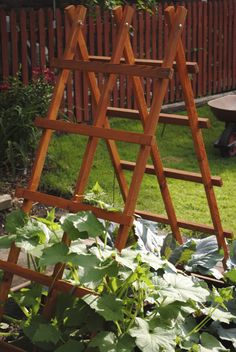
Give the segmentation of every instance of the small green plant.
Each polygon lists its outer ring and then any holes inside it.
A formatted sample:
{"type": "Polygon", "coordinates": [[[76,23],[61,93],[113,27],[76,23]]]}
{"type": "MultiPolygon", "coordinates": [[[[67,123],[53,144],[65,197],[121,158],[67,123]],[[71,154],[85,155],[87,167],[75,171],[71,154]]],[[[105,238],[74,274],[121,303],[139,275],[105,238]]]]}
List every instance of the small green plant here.
{"type": "MultiPolygon", "coordinates": [[[[76,214],[65,214],[59,221],[55,221],[55,212],[52,210],[45,219],[30,217],[20,211],[13,212],[8,216],[6,224],[6,235],[0,238],[0,247],[8,248],[13,242],[29,255],[29,266],[33,265],[35,270],[44,271],[46,267],[60,262],[66,265],[64,279],[76,286],[80,286],[91,290],[89,294],[81,298],[75,298],[72,294],[58,294],[54,317],[48,322],[40,315],[48,290],[37,284],[11,295],[22,311],[25,318],[18,321],[5,316],[5,324],[13,324],[16,329],[41,351],[62,352],[68,351],[95,352],[140,352],[189,351],[193,352],[222,351],[232,351],[236,348],[235,327],[235,287],[231,286],[235,279],[235,257],[230,262],[231,268],[224,278],[230,285],[219,289],[207,287],[206,283],[178,271],[173,264],[164,257],[164,253],[178,261],[182,260],[186,264],[197,259],[200,249],[192,245],[191,252],[185,252],[189,247],[176,253],[178,248],[173,246],[168,250],[170,242],[166,241],[152,252],[145,249],[151,240],[150,230],[155,227],[145,222],[141,226],[136,223],[136,234],[140,233],[141,227],[146,236],[139,235],[145,247],[140,249],[140,239],[134,245],[119,252],[112,246],[107,245],[107,236],[112,237],[113,230],[109,229],[90,212],[83,212],[76,214]],[[60,241],[64,231],[68,234],[71,243],[70,247],[60,241]],[[91,244],[84,241],[89,238],[94,240],[91,244]],[[225,342],[229,344],[227,348],[225,342]]],[[[215,253],[218,259],[220,253],[215,253]]],[[[199,259],[201,266],[203,258],[199,259]]],[[[234,252],[235,242],[232,246],[234,252]]],[[[3,337],[6,332],[2,331],[3,337]]]]}
{"type": "Polygon", "coordinates": [[[11,77],[8,81],[0,85],[0,148],[1,152],[0,157],[0,169],[8,169],[15,174],[17,169],[24,170],[28,165],[40,133],[33,123],[34,119],[38,116],[43,117],[46,113],[51,99],[54,80],[54,74],[47,69],[37,68],[33,70],[33,76],[32,80],[28,85],[24,85],[22,81],[19,72],[15,77],[11,77]]]}

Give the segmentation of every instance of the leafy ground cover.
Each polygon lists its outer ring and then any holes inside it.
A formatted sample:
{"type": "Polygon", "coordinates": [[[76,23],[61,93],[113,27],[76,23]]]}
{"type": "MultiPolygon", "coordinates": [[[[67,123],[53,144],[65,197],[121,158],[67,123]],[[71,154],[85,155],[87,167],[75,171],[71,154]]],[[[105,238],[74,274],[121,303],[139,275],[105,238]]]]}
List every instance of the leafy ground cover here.
{"type": "Polygon", "coordinates": [[[37,346],[39,351],[64,352],[69,350],[73,352],[171,352],[177,351],[204,352],[230,352],[236,349],[235,328],[236,321],[235,300],[236,262],[236,242],[231,243],[231,258],[228,263],[229,269],[222,277],[225,282],[225,287],[217,288],[177,270],[174,264],[181,264],[185,270],[198,271],[202,267],[205,271],[214,269],[215,263],[222,259],[222,254],[219,250],[214,236],[201,240],[191,239],[180,247],[169,235],[163,240],[157,234],[158,229],[154,223],[139,221],[135,223],[134,230],[137,242],[119,253],[113,246],[116,231],[114,224],[98,221],[91,212],[82,212],[78,214],[65,214],[60,220],[55,222],[53,209],[46,218],[29,217],[19,210],[8,215],[6,226],[6,235],[0,238],[0,248],[9,248],[12,242],[27,253],[31,265],[40,272],[45,272],[46,267],[60,262],[66,266],[64,279],[76,286],[84,287],[90,291],[81,298],[74,298],[71,291],[66,294],[58,294],[54,314],[50,322],[45,320],[41,314],[48,290],[37,284],[15,293],[11,293],[11,297],[22,311],[22,318],[4,315],[5,321],[0,324],[0,335],[12,343],[20,342],[22,347],[28,346],[28,351],[33,349],[32,343],[37,346]],[[61,241],[64,230],[72,242],[70,247],[61,241]],[[94,242],[89,245],[83,240],[94,238],[94,242]],[[151,251],[150,244],[154,241],[155,245],[151,251]]]}
{"type": "MultiPolygon", "coordinates": [[[[86,138],[73,135],[56,135],[50,147],[50,152],[41,187],[46,190],[56,194],[67,196],[72,194],[86,142],[86,138]]],[[[209,130],[203,130],[204,139],[212,175],[220,175],[223,180],[223,188],[214,187],[216,194],[224,228],[236,231],[236,224],[234,220],[236,211],[236,186],[235,175],[236,167],[235,158],[222,158],[218,150],[212,146],[223,130],[224,125],[217,121],[207,106],[198,108],[199,116],[210,118],[212,126],[209,130]]],[[[164,166],[196,172],[199,172],[190,132],[188,128],[168,125],[163,129],[163,125],[159,125],[157,133],[157,139],[164,166]]],[[[169,179],[169,185],[178,217],[192,221],[211,224],[211,221],[204,190],[202,185],[169,179]]],[[[108,194],[109,201],[119,206],[123,205],[117,183],[114,179],[114,175],[105,144],[100,142],[89,181],[88,189],[92,187],[97,181],[108,194]]],[[[145,176],[138,203],[138,208],[165,214],[164,205],[154,176],[145,176]]],[[[132,131],[142,131],[139,121],[130,121],[119,119],[114,119],[110,121],[114,128],[132,131]]],[[[137,146],[118,142],[121,159],[135,161],[137,153],[137,146]]],[[[126,172],[128,181],[130,179],[130,172],[126,172]]]]}
{"type": "Polygon", "coordinates": [[[54,74],[48,69],[34,68],[32,79],[28,85],[22,83],[20,70],[15,77],[11,77],[4,83],[0,85],[0,148],[1,152],[0,157],[0,175],[7,178],[10,174],[14,177],[28,168],[31,161],[34,150],[40,134],[39,130],[34,125],[34,120],[36,116],[44,116],[47,111],[49,103],[51,99],[54,80],[54,74]]]}

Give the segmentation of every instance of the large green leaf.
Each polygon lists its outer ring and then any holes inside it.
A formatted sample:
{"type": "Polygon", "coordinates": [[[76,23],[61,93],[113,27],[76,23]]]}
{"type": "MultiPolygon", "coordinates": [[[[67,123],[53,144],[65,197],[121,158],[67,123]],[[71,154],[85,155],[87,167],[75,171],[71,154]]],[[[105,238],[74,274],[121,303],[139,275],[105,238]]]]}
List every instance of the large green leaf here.
{"type": "Polygon", "coordinates": [[[138,265],[138,261],[136,259],[137,257],[140,253],[140,251],[134,250],[130,248],[126,248],[121,251],[121,253],[116,253],[116,260],[120,265],[132,270],[134,272],[138,265]]]}
{"type": "Polygon", "coordinates": [[[235,284],[236,284],[236,268],[234,268],[224,273],[224,277],[226,278],[235,284]]]}
{"type": "Polygon", "coordinates": [[[180,245],[173,249],[169,258],[169,261],[175,265],[182,264],[186,264],[190,259],[192,255],[195,251],[196,247],[196,242],[193,239],[186,241],[184,244],[180,245]]]}
{"type": "Polygon", "coordinates": [[[103,332],[98,333],[91,341],[89,344],[89,346],[94,347],[98,347],[100,352],[117,352],[116,347],[115,349],[116,339],[116,335],[112,332],[103,331],[103,332]]]}
{"type": "Polygon", "coordinates": [[[162,296],[166,296],[170,301],[181,301],[185,302],[188,300],[192,300],[198,302],[204,302],[209,295],[209,291],[203,288],[198,284],[193,282],[192,278],[181,274],[166,273],[162,276],[167,285],[162,287],[160,292],[162,296]]]}
{"type": "Polygon", "coordinates": [[[83,284],[90,284],[89,287],[94,288],[95,288],[97,284],[101,281],[102,281],[105,276],[113,277],[117,276],[118,272],[118,268],[117,263],[116,261],[111,259],[112,258],[107,258],[109,259],[103,262],[100,262],[100,264],[93,267],[91,266],[83,266],[85,267],[80,266],[79,268],[79,272],[80,282],[83,284]]]}
{"type": "Polygon", "coordinates": [[[157,352],[162,351],[173,352],[176,344],[175,342],[176,334],[174,329],[169,329],[158,326],[152,329],[151,330],[148,322],[140,318],[136,318],[136,326],[130,330],[130,335],[135,338],[136,344],[142,352],[157,352]]]}
{"type": "Polygon", "coordinates": [[[6,232],[13,234],[16,234],[17,229],[22,227],[27,223],[28,219],[28,215],[26,214],[21,210],[16,210],[7,215],[6,219],[5,228],[6,232]]]}
{"type": "Polygon", "coordinates": [[[81,342],[74,340],[70,339],[64,344],[55,350],[54,352],[81,352],[85,350],[84,347],[84,346],[81,342]]]}
{"type": "Polygon", "coordinates": [[[37,329],[32,337],[32,341],[35,343],[41,342],[42,344],[43,342],[57,344],[61,336],[60,332],[58,330],[55,326],[53,326],[50,324],[39,324],[38,329],[37,329]]]}
{"type": "Polygon", "coordinates": [[[96,237],[102,234],[105,229],[104,227],[93,214],[92,212],[79,212],[81,213],[73,214],[69,214],[62,217],[60,221],[61,221],[63,230],[66,232],[71,240],[75,240],[79,238],[83,238],[84,239],[90,237],[96,237]]]}
{"type": "Polygon", "coordinates": [[[233,328],[225,329],[221,326],[220,325],[217,329],[217,332],[219,336],[222,340],[230,341],[236,350],[236,328],[233,328]]]}
{"type": "MultiPolygon", "coordinates": [[[[206,274],[210,271],[213,270],[213,274],[216,274],[216,271],[212,269],[214,269],[217,263],[222,260],[223,256],[222,252],[218,250],[218,245],[215,236],[210,236],[208,237],[197,241],[196,251],[192,254],[191,258],[186,266],[186,269],[190,271],[197,271],[206,274]]],[[[218,274],[218,278],[221,276],[219,272],[218,274]]]]}
{"type": "Polygon", "coordinates": [[[95,297],[90,295],[83,297],[83,300],[93,309],[99,314],[107,321],[116,321],[121,320],[123,319],[122,306],[122,300],[113,295],[109,294],[105,294],[105,295],[99,297],[95,297]]]}
{"type": "Polygon", "coordinates": [[[16,245],[21,248],[25,250],[27,252],[32,250],[36,247],[35,246],[49,242],[49,240],[52,235],[52,233],[46,225],[42,223],[38,222],[34,220],[35,221],[29,221],[26,225],[19,229],[17,229],[17,234],[16,245]]]}
{"type": "Polygon", "coordinates": [[[0,248],[10,248],[12,244],[15,240],[16,239],[16,235],[2,235],[4,236],[0,236],[0,248]]]}
{"type": "Polygon", "coordinates": [[[135,344],[133,339],[129,335],[125,335],[119,338],[117,338],[115,334],[111,332],[103,331],[96,335],[92,340],[89,345],[89,346],[94,347],[98,347],[100,352],[130,352],[134,351],[135,344]]]}
{"type": "Polygon", "coordinates": [[[68,255],[69,249],[64,243],[57,243],[55,244],[54,244],[50,247],[43,250],[43,252],[42,256],[39,261],[40,265],[45,265],[45,266],[49,265],[53,265],[60,262],[61,263],[66,263],[68,259],[68,255]]]}
{"type": "Polygon", "coordinates": [[[207,307],[202,310],[202,311],[204,314],[209,315],[211,316],[212,320],[222,322],[220,323],[224,323],[229,324],[232,320],[236,318],[236,316],[231,314],[231,313],[227,311],[223,311],[222,309],[214,309],[213,312],[211,307],[207,307]]]}
{"type": "Polygon", "coordinates": [[[200,347],[200,352],[218,352],[229,351],[229,349],[227,349],[222,345],[218,339],[211,335],[207,333],[203,333],[200,337],[201,344],[200,347]]]}
{"type": "Polygon", "coordinates": [[[78,300],[75,305],[69,309],[65,310],[63,315],[65,327],[68,328],[80,329],[81,334],[83,331],[86,335],[89,332],[96,333],[97,331],[101,331],[104,327],[105,321],[103,317],[96,312],[87,304],[82,300],[78,300]]]}
{"type": "Polygon", "coordinates": [[[47,322],[40,316],[32,316],[29,320],[24,323],[23,324],[23,331],[26,336],[35,344],[41,348],[46,351],[53,351],[55,346],[60,339],[61,337],[60,333],[55,326],[54,326],[47,322]]]}
{"type": "Polygon", "coordinates": [[[150,252],[151,253],[141,253],[141,257],[143,262],[148,264],[149,266],[155,270],[157,270],[161,268],[165,265],[165,261],[164,261],[156,256],[156,255],[150,252]]]}
{"type": "MultiPolygon", "coordinates": [[[[73,264],[76,265],[87,268],[93,268],[99,265],[100,261],[95,255],[91,254],[78,254],[76,258],[76,259],[73,260],[73,264]]],[[[77,253],[70,253],[69,256],[70,257],[72,258],[72,254],[73,255],[77,253]]]]}

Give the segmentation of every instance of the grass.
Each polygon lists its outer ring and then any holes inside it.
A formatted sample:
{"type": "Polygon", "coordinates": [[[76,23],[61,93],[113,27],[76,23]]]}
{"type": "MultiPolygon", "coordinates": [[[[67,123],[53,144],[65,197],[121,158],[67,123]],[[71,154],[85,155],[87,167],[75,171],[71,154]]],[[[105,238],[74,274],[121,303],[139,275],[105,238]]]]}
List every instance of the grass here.
{"type": "MultiPolygon", "coordinates": [[[[208,117],[211,121],[212,127],[207,130],[202,130],[212,176],[213,175],[221,176],[223,180],[223,188],[214,187],[224,228],[236,232],[236,222],[234,221],[236,212],[236,158],[222,158],[218,150],[214,148],[213,144],[223,130],[224,125],[216,120],[207,105],[198,109],[199,116],[208,117]]],[[[75,135],[65,135],[59,136],[55,135],[50,147],[48,166],[44,173],[42,183],[42,189],[67,197],[72,196],[86,143],[86,138],[75,135]]],[[[164,166],[196,172],[200,171],[198,165],[189,128],[185,127],[166,125],[163,132],[163,125],[159,124],[157,132],[157,141],[164,166]]],[[[168,179],[168,183],[177,215],[180,218],[201,223],[212,224],[203,186],[190,182],[168,179]]],[[[100,141],[89,180],[88,189],[98,182],[108,195],[109,200],[119,206],[123,204],[108,154],[105,143],[100,141]]],[[[163,203],[155,176],[146,175],[143,181],[137,207],[139,209],[165,214],[163,203]]],[[[139,149],[135,144],[117,143],[121,159],[135,161],[139,149]]],[[[112,119],[111,123],[114,128],[132,131],[143,131],[140,122],[120,119],[112,119]]],[[[125,172],[129,183],[131,176],[131,172],[125,172]]]]}

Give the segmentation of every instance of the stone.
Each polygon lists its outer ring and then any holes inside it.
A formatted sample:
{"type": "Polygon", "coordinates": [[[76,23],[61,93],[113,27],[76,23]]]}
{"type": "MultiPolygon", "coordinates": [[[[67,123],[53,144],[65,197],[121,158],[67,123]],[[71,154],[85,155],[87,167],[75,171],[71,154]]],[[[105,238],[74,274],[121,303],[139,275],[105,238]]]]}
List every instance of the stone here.
{"type": "Polygon", "coordinates": [[[11,208],[12,204],[12,199],[10,195],[6,194],[4,195],[0,195],[0,211],[11,208]]]}

